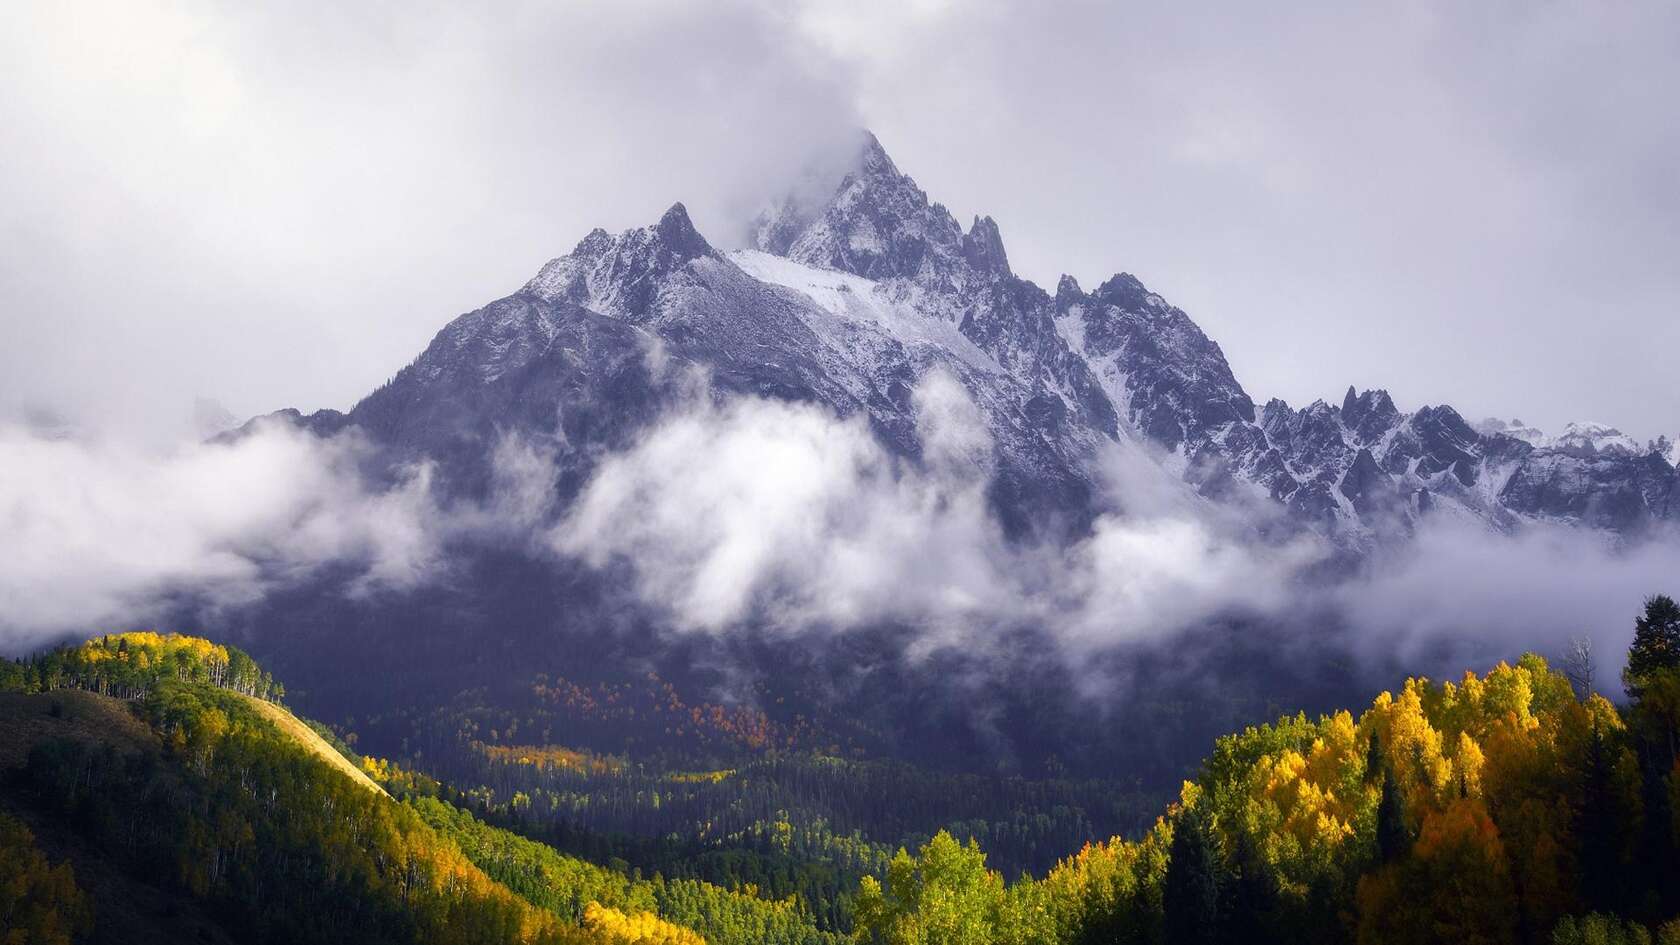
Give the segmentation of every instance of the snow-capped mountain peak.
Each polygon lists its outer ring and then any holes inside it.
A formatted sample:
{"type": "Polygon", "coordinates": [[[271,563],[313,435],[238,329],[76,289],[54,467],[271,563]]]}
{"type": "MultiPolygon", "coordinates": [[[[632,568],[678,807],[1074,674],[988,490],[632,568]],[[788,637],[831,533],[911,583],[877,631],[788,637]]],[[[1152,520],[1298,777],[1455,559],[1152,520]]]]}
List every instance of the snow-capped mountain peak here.
{"type": "Polygon", "coordinates": [[[595,229],[569,253],[550,261],[517,293],[451,322],[416,363],[350,413],[310,419],[323,429],[353,423],[397,437],[403,448],[452,457],[443,468],[460,482],[482,480],[487,431],[526,425],[557,433],[580,465],[567,482],[581,481],[592,461],[674,395],[646,364],[645,351],[706,368],[718,395],[746,394],[822,404],[841,416],[864,415],[887,448],[913,462],[921,454],[912,391],[930,371],[946,371],[964,384],[985,422],[996,454],[989,468],[995,510],[1012,534],[1076,531],[1100,512],[1094,458],[1106,443],[1130,438],[1160,458],[1160,475],[1183,480],[1214,502],[1241,495],[1270,497],[1298,523],[1357,546],[1408,533],[1421,517],[1446,510],[1504,530],[1528,520],[1562,521],[1629,532],[1680,517],[1680,483],[1671,444],[1645,449],[1603,424],[1574,424],[1552,438],[1515,422],[1468,423],[1451,406],[1436,404],[1403,413],[1386,391],[1348,388],[1337,404],[1320,400],[1298,410],[1275,398],[1258,411],[1216,343],[1186,313],[1123,271],[1089,292],[1065,275],[1051,293],[1012,273],[998,223],[981,214],[965,230],[866,134],[837,173],[801,184],[758,219],[753,248],[725,254],[712,247],[678,203],[651,225],[614,234],[595,229]]]}
{"type": "Polygon", "coordinates": [[[1609,425],[1590,421],[1578,421],[1566,424],[1564,428],[1546,444],[1557,449],[1571,449],[1594,453],[1615,453],[1633,456],[1642,454],[1645,450],[1634,438],[1609,425]]]}
{"type": "Polygon", "coordinates": [[[1549,434],[1538,428],[1514,420],[1507,422],[1490,418],[1479,425],[1483,432],[1500,433],[1520,439],[1538,448],[1573,451],[1590,455],[1605,454],[1631,456],[1641,456],[1652,451],[1649,444],[1641,444],[1633,437],[1610,425],[1591,421],[1577,421],[1568,423],[1557,433],[1549,434]]]}
{"type": "Polygon", "coordinates": [[[526,290],[547,300],[566,299],[607,314],[620,315],[643,308],[661,280],[692,260],[719,255],[696,229],[680,201],[669,208],[657,223],[612,236],[597,228],[584,238],[571,253],[548,262],[526,286],[526,290]]]}
{"type": "Polygon", "coordinates": [[[1476,424],[1476,429],[1485,435],[1505,435],[1538,446],[1545,446],[1549,438],[1541,429],[1514,418],[1508,421],[1499,418],[1489,417],[1476,424]]]}
{"type": "Polygon", "coordinates": [[[756,246],[813,266],[842,270],[873,279],[912,278],[948,270],[952,261],[962,259],[963,233],[955,218],[940,204],[932,203],[910,177],[900,173],[873,136],[868,134],[857,169],[846,175],[828,201],[814,212],[793,197],[785,198],[762,218],[756,230],[762,234],[777,234],[777,243],[795,229],[799,230],[782,250],[771,241],[756,246]]]}
{"type": "MultiPolygon", "coordinates": [[[[1021,381],[1054,393],[1058,410],[1076,406],[1086,417],[1114,416],[1113,435],[1136,435],[1166,448],[1169,466],[1212,496],[1246,480],[1314,523],[1365,537],[1376,531],[1406,530],[1426,510],[1450,506],[1504,528],[1526,516],[1571,519],[1622,529],[1680,512],[1680,485],[1649,486],[1646,473],[1615,466],[1589,476],[1573,465],[1588,457],[1634,457],[1638,447],[1613,428],[1577,424],[1552,439],[1509,428],[1474,428],[1449,405],[1434,405],[1403,414],[1386,391],[1348,389],[1339,407],[1320,401],[1298,412],[1275,400],[1260,416],[1216,344],[1186,315],[1129,273],[1118,273],[1089,294],[1064,275],[1053,296],[1011,275],[996,223],[978,216],[967,232],[892,162],[874,136],[866,135],[856,167],[841,179],[830,197],[804,213],[798,233],[780,244],[762,241],[759,248],[820,270],[839,270],[874,280],[877,294],[907,302],[926,316],[956,320],[965,336],[1021,381]],[[1626,499],[1602,500],[1606,489],[1626,494],[1626,499]]],[[[794,201],[784,200],[777,222],[786,235],[794,201]]]]}

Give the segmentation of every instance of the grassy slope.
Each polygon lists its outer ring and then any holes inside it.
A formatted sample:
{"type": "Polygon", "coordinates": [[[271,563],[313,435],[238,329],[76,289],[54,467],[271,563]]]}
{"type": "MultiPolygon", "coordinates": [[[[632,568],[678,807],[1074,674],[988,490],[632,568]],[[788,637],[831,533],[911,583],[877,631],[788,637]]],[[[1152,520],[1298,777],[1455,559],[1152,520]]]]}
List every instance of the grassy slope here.
{"type": "Polygon", "coordinates": [[[344,773],[365,788],[385,795],[386,791],[341,754],[316,732],[283,707],[273,703],[241,695],[265,718],[328,765],[344,773]]]}

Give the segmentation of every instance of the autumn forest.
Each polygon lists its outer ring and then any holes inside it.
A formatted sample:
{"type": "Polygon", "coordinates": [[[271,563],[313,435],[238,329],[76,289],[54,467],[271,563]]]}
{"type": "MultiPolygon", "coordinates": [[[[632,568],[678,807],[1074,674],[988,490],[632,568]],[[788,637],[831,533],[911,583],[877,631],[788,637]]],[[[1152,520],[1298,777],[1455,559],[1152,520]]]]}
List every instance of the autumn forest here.
{"type": "Polygon", "coordinates": [[[1620,692],[1598,692],[1579,664],[1556,668],[1536,654],[1451,680],[1411,679],[1357,711],[1288,716],[1220,738],[1169,804],[1150,812],[1150,793],[1118,781],[966,774],[768,746],[729,769],[687,770],[567,747],[556,732],[525,748],[487,741],[470,716],[450,717],[453,738],[395,759],[358,753],[355,732],[298,720],[285,707],[285,688],[243,651],[194,637],[146,632],[104,636],[0,664],[0,941],[21,942],[254,941],[262,942],[939,943],[1631,943],[1680,943],[1680,606],[1655,595],[1638,618],[1620,692]]]}

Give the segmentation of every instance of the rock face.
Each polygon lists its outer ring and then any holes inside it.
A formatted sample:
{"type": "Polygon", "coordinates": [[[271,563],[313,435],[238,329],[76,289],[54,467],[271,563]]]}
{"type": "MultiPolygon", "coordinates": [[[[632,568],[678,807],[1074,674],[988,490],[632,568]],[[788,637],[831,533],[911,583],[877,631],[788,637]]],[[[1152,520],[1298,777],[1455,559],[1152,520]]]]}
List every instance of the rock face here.
{"type": "Polygon", "coordinates": [[[450,487],[468,492],[485,488],[493,438],[510,429],[549,444],[562,460],[561,501],[582,485],[600,454],[623,445],[685,392],[682,367],[704,368],[714,396],[752,395],[823,404],[842,416],[864,415],[888,449],[914,463],[920,457],[912,390],[930,370],[957,376],[980,409],[994,442],[992,503],[1006,529],[1017,536],[1075,534],[1098,512],[1092,460],[1108,442],[1147,444],[1165,477],[1181,480],[1213,501],[1237,498],[1278,503],[1298,523],[1356,547],[1408,534],[1422,516],[1450,509],[1504,530],[1527,520],[1550,520],[1633,533],[1680,516],[1680,485],[1667,441],[1642,448],[1614,428],[1581,423],[1552,438],[1517,423],[1470,424],[1448,405],[1401,412],[1385,391],[1348,389],[1338,406],[1320,400],[1298,410],[1276,399],[1257,410],[1216,344],[1183,312],[1123,272],[1088,293],[1065,275],[1051,294],[1012,273],[999,226],[980,216],[966,228],[900,171],[874,137],[866,134],[850,167],[819,200],[786,198],[756,220],[753,249],[722,252],[701,236],[680,203],[650,226],[614,235],[596,229],[517,292],[449,323],[416,361],[345,415],[327,411],[297,421],[323,432],[357,426],[398,459],[431,458],[450,487]]]}

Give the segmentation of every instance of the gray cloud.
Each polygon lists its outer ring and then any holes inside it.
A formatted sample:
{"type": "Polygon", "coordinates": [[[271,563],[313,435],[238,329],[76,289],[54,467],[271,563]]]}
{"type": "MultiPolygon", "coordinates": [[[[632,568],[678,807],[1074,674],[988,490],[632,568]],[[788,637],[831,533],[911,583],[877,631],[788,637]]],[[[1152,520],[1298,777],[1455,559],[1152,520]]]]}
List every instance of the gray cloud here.
{"type": "Polygon", "coordinates": [[[669,0],[465,8],[445,4],[347,8],[337,3],[304,3],[280,9],[157,1],[140,3],[28,4],[11,10],[0,43],[0,123],[9,130],[0,166],[0,251],[10,261],[0,279],[0,409],[44,401],[106,428],[166,428],[187,417],[195,395],[214,395],[244,417],[284,406],[347,406],[400,368],[448,318],[512,290],[596,225],[620,228],[647,223],[680,198],[709,223],[746,217],[766,179],[789,179],[809,156],[848,141],[857,122],[839,67],[748,1],[697,6],[669,0]]]}
{"type": "Polygon", "coordinates": [[[1221,342],[1251,393],[1303,401],[1355,384],[1390,387],[1404,406],[1439,401],[1552,426],[1577,417],[1613,422],[1644,438],[1676,430],[1677,406],[1665,354],[1680,345],[1677,199],[1668,177],[1680,145],[1680,118],[1666,101],[1680,57],[1680,11],[1663,3],[1253,7],[1156,4],[734,0],[700,6],[665,0],[483,7],[292,4],[280,9],[154,1],[14,6],[0,44],[0,249],[10,261],[0,279],[0,407],[47,401],[112,427],[155,427],[187,415],[194,395],[215,395],[243,416],[285,405],[344,407],[401,366],[449,316],[510,290],[592,227],[641,225],[680,198],[720,243],[757,199],[812,155],[833,151],[856,123],[873,125],[903,166],[956,211],[995,214],[1019,269],[1045,282],[1065,269],[1089,281],[1126,268],[1185,307],[1221,342]]]}
{"type": "MultiPolygon", "coordinates": [[[[498,496],[487,508],[438,508],[423,475],[385,491],[355,477],[352,445],[264,435],[241,447],[133,447],[131,434],[190,423],[194,396],[211,394],[244,416],[283,405],[343,407],[400,368],[448,317],[510,290],[592,227],[641,225],[679,198],[721,244],[753,207],[817,155],[840,153],[858,123],[874,127],[903,168],[958,212],[996,215],[1018,270],[1047,283],[1065,268],[1088,282],[1126,268],[1187,309],[1221,343],[1251,394],[1306,401],[1354,384],[1389,387],[1405,407],[1440,401],[1547,425],[1588,416],[1648,437],[1680,427],[1670,359],[1679,345],[1680,192],[1670,185],[1680,119],[1667,100],[1680,60],[1680,10],[1661,3],[1255,7],[1066,3],[607,2],[483,8],[293,4],[282,10],[156,1],[15,6],[0,37],[0,338],[0,413],[38,402],[62,407],[105,439],[57,444],[13,429],[0,436],[0,538],[17,549],[0,570],[10,626],[79,624],[184,582],[241,600],[277,573],[354,559],[379,583],[424,580],[450,536],[487,529],[516,534],[551,515],[552,458],[514,440],[502,445],[498,496]]],[[[1094,539],[1064,555],[1004,548],[980,501],[983,451],[959,397],[924,388],[928,465],[887,465],[863,428],[797,407],[753,402],[686,413],[608,464],[555,539],[562,550],[604,562],[691,526],[642,562],[648,589],[694,626],[720,627],[765,603],[827,622],[883,614],[958,629],[977,613],[1060,620],[1070,645],[1155,633],[1232,608],[1269,612],[1309,550],[1253,544],[1246,521],[1218,517],[1122,446],[1103,461],[1125,518],[1103,518],[1094,539]],[[727,447],[701,483],[662,472],[652,460],[714,441],[727,447]],[[677,511],[614,531],[624,510],[643,499],[677,511]]],[[[1675,574],[1667,543],[1617,551],[1530,536],[1497,568],[1491,539],[1426,530],[1415,554],[1337,602],[1408,641],[1467,631],[1465,613],[1499,641],[1622,628],[1639,597],[1675,574]]]]}
{"type": "Polygon", "coordinates": [[[1356,641],[1365,652],[1395,658],[1416,671],[1456,676],[1464,668],[1531,649],[1552,658],[1562,654],[1573,637],[1593,640],[1601,692],[1620,693],[1619,674],[1644,598],[1652,593],[1680,594],[1680,535],[1663,534],[1626,546],[1597,533],[1537,524],[1514,536],[1499,536],[1465,522],[1431,518],[1412,542],[1372,561],[1369,577],[1335,588],[1327,595],[1358,631],[1356,641]]]}
{"type": "Polygon", "coordinates": [[[1019,269],[1044,280],[1065,269],[1088,281],[1124,268],[1188,310],[1222,345],[1252,395],[1302,402],[1338,396],[1347,384],[1388,387],[1405,408],[1452,401],[1470,415],[1511,414],[1549,426],[1594,416],[1648,438],[1680,425],[1680,407],[1663,353],[1680,345],[1680,273],[1669,262],[1680,248],[1680,195],[1667,183],[1680,145],[1680,116],[1665,102],[1680,60],[1680,10],[1663,3],[1272,5],[951,4],[878,33],[861,27],[834,48],[859,65],[861,108],[900,163],[959,213],[992,212],[1019,269]]]}

